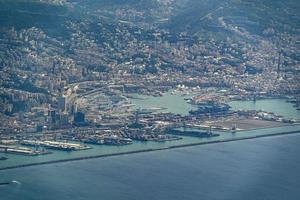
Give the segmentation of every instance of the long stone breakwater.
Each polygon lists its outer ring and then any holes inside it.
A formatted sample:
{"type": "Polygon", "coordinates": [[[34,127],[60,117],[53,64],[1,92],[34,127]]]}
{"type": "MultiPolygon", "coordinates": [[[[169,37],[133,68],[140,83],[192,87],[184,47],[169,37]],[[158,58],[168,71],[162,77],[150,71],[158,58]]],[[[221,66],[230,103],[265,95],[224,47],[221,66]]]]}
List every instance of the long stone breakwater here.
{"type": "Polygon", "coordinates": [[[75,158],[64,159],[49,161],[33,163],[11,166],[4,167],[0,167],[0,170],[5,170],[19,168],[34,166],[59,163],[77,161],[90,159],[101,158],[119,156],[132,154],[136,154],[148,152],[160,151],[179,148],[190,147],[195,146],[212,144],[230,142],[237,141],[254,139],[259,138],[271,137],[273,136],[288,135],[293,134],[300,133],[300,130],[296,130],[294,131],[282,132],[262,135],[258,135],[243,137],[232,138],[228,139],[209,141],[193,143],[187,144],[177,145],[159,148],[151,148],[139,150],[123,152],[114,153],[99,155],[91,156],[87,156],[75,158]]]}

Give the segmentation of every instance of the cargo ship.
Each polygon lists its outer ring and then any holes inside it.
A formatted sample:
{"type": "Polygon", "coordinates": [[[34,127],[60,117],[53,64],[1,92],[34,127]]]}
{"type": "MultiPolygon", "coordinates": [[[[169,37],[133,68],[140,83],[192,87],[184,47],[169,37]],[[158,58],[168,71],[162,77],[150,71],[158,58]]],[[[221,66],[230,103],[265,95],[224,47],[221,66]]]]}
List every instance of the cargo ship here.
{"type": "Polygon", "coordinates": [[[212,115],[221,114],[225,114],[230,111],[229,110],[231,107],[228,105],[224,103],[218,103],[211,101],[207,102],[203,102],[198,104],[198,109],[196,110],[192,110],[188,112],[192,115],[212,115]]]}
{"type": "Polygon", "coordinates": [[[212,129],[206,131],[198,130],[187,130],[173,129],[169,129],[168,132],[170,134],[178,135],[183,136],[202,137],[200,138],[216,137],[220,135],[221,134],[214,133],[210,130],[212,129]]]}

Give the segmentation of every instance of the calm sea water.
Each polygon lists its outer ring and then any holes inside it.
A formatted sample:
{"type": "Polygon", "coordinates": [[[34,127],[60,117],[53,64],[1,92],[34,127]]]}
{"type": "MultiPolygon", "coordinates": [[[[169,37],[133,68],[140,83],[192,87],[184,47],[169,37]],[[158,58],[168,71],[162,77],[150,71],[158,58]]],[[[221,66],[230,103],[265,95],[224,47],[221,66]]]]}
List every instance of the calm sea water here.
{"type": "MultiPolygon", "coordinates": [[[[147,108],[156,107],[165,108],[164,112],[165,111],[183,115],[188,115],[190,110],[196,110],[197,106],[189,104],[184,99],[190,96],[182,96],[179,94],[173,95],[169,92],[160,97],[147,96],[143,95],[134,95],[138,99],[131,99],[131,103],[135,104],[135,108],[147,108]]],[[[270,112],[273,112],[278,115],[288,118],[300,119],[300,111],[295,109],[292,103],[286,102],[286,99],[265,99],[261,100],[257,100],[256,102],[250,101],[233,101],[228,103],[232,108],[232,110],[237,110],[241,109],[250,110],[262,110],[270,112]]]]}
{"type": "MultiPolygon", "coordinates": [[[[215,140],[232,138],[266,134],[283,132],[286,131],[291,131],[300,130],[300,125],[295,126],[283,127],[278,127],[266,129],[245,131],[238,133],[233,134],[229,133],[222,133],[219,137],[213,138],[199,138],[185,137],[181,140],[162,143],[152,142],[136,142],[132,145],[124,146],[100,146],[91,145],[94,149],[83,151],[68,152],[60,151],[52,151],[55,153],[41,156],[26,157],[21,155],[17,155],[0,153],[0,157],[4,156],[8,158],[8,160],[0,161],[0,168],[19,165],[26,164],[49,161],[82,157],[86,156],[99,155],[122,152],[153,148],[159,148],[171,146],[176,145],[187,144],[205,141],[210,140],[215,140]]],[[[252,109],[259,109],[262,107],[270,111],[276,112],[278,114],[282,114],[296,118],[300,118],[300,112],[293,108],[292,104],[288,103],[284,100],[276,99],[271,99],[269,100],[260,100],[253,104],[253,102],[242,101],[232,102],[233,109],[245,108],[252,109]]],[[[190,105],[186,103],[181,95],[172,95],[167,93],[164,97],[149,97],[144,100],[137,100],[144,105],[158,107],[162,102],[173,102],[169,104],[168,105],[168,109],[172,112],[188,112],[190,105]],[[175,102],[182,106],[175,106],[175,102]],[[174,101],[172,101],[168,98],[173,98],[174,101]]]]}
{"type": "Polygon", "coordinates": [[[20,184],[14,184],[0,187],[0,200],[51,200],[55,199],[72,200],[100,199],[109,200],[207,200],[249,200],[295,200],[300,198],[300,134],[276,137],[201,146],[124,156],[97,159],[64,163],[22,168],[12,170],[0,171],[0,181],[18,180],[20,184]]]}
{"type": "MultiPolygon", "coordinates": [[[[227,200],[241,199],[262,200],[279,200],[300,199],[300,158],[299,154],[300,148],[300,134],[294,135],[260,139],[248,141],[240,141],[156,152],[72,162],[31,167],[0,171],[0,182],[16,180],[16,183],[6,186],[0,186],[0,200],[50,200],[54,199],[73,200],[99,199],[110,200],[135,200],[166,200],[213,199],[227,200]]],[[[96,146],[91,150],[74,152],[70,153],[58,151],[46,156],[28,157],[9,154],[0,154],[9,158],[5,161],[0,161],[0,167],[13,166],[21,164],[31,163],[93,155],[121,152],[149,148],[158,148],[173,145],[198,142],[206,139],[186,137],[182,140],[163,143],[146,142],[136,142],[132,145],[119,147],[113,146],[96,146]]],[[[283,100],[263,100],[255,102],[232,102],[233,109],[262,109],[293,118],[300,118],[300,112],[296,111],[291,105],[283,100]]],[[[142,105],[166,107],[168,111],[185,115],[192,107],[184,102],[183,96],[169,95],[160,98],[148,98],[144,100],[136,100],[136,105],[142,107],[142,105]]],[[[300,125],[247,131],[235,134],[227,133],[221,135],[218,139],[256,135],[286,131],[300,130],[300,125]]]]}
{"type": "Polygon", "coordinates": [[[270,112],[274,112],[275,114],[280,115],[286,118],[289,118],[300,119],[300,111],[295,109],[291,103],[287,103],[285,99],[265,99],[263,100],[257,100],[256,102],[250,101],[234,101],[229,103],[233,110],[245,109],[246,110],[262,110],[270,112]]]}
{"type": "Polygon", "coordinates": [[[186,102],[185,98],[189,96],[183,96],[179,94],[176,94],[172,95],[169,91],[162,96],[157,97],[142,95],[133,95],[133,96],[138,98],[132,99],[131,98],[131,102],[136,105],[135,106],[136,109],[143,108],[150,108],[154,107],[159,108],[165,108],[164,112],[171,112],[175,114],[188,115],[190,110],[195,110],[198,108],[186,102]]]}

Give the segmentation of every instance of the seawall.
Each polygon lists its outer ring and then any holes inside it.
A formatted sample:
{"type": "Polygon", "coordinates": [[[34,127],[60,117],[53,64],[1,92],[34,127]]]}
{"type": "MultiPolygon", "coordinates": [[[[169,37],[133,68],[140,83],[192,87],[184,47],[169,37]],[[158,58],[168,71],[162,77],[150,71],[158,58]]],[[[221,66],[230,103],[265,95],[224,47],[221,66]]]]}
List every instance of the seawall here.
{"type": "Polygon", "coordinates": [[[202,142],[187,144],[177,145],[159,148],[152,149],[152,148],[145,149],[132,151],[115,153],[100,155],[90,156],[86,156],[82,157],[65,159],[50,161],[40,162],[27,164],[19,165],[4,167],[0,168],[0,170],[5,170],[19,168],[34,166],[42,165],[59,163],[66,162],[78,161],[83,160],[99,158],[110,157],[126,155],[142,153],[149,152],[159,151],[178,148],[190,147],[195,146],[212,144],[230,142],[237,141],[254,139],[259,138],[271,137],[273,136],[288,135],[293,134],[300,133],[300,130],[297,130],[293,131],[283,132],[277,133],[261,135],[258,135],[243,137],[234,138],[219,140],[210,141],[202,142]]]}

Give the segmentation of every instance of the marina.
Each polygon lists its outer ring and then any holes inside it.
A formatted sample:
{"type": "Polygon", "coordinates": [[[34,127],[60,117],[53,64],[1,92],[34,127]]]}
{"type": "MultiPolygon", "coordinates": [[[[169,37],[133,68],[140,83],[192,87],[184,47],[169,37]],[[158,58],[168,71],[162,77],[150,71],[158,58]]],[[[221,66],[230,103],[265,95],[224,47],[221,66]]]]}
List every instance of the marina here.
{"type": "Polygon", "coordinates": [[[96,199],[111,200],[298,200],[300,195],[300,84],[300,0],[255,0],[247,1],[225,0],[28,0],[0,0],[0,196],[0,200],[92,200],[96,199]]]}
{"type": "Polygon", "coordinates": [[[232,199],[232,195],[241,196],[246,191],[249,195],[243,196],[242,200],[265,199],[279,200],[286,199],[297,199],[299,192],[299,169],[299,133],[282,136],[206,145],[194,146],[188,148],[174,149],[152,152],[131,154],[130,156],[115,156],[88,160],[41,165],[0,171],[0,182],[8,182],[12,180],[17,180],[23,184],[11,184],[0,187],[1,197],[5,199],[16,199],[23,198],[32,200],[73,199],[71,200],[98,199],[100,194],[102,199],[120,199],[125,200],[140,199],[147,200],[171,198],[177,200],[216,199],[220,200],[224,199],[228,200],[232,199]],[[241,190],[241,186],[250,184],[251,187],[241,190]],[[216,192],[216,187],[222,192],[216,192]],[[35,190],[29,192],[30,187],[35,190]],[[257,199],[257,194],[262,197],[257,199]],[[282,186],[289,184],[289,187],[282,186]],[[198,189],[201,184],[201,190],[198,189]],[[188,190],[187,194],[183,193],[188,190]]]}
{"type": "Polygon", "coordinates": [[[296,125],[298,126],[281,127],[248,131],[242,132],[243,133],[224,134],[219,137],[199,137],[197,140],[197,137],[190,137],[184,136],[182,140],[172,141],[162,143],[150,142],[145,143],[143,142],[136,142],[132,145],[128,146],[122,146],[122,148],[118,148],[117,146],[93,146],[93,149],[85,151],[74,151],[73,154],[65,154],[61,151],[46,155],[40,158],[36,157],[32,157],[29,162],[25,160],[20,161],[19,157],[15,157],[10,160],[11,164],[0,164],[0,170],[12,169],[15,168],[56,163],[73,161],[115,156],[148,152],[155,151],[159,151],[177,148],[212,144],[245,140],[286,135],[296,134],[300,134],[300,125],[296,125]],[[104,151],[99,151],[101,147],[105,147],[101,149],[104,151]]]}
{"type": "MultiPolygon", "coordinates": [[[[186,130],[190,130],[199,129],[205,132],[211,127],[213,133],[218,134],[218,136],[212,137],[206,137],[207,135],[203,135],[205,137],[185,136],[179,134],[180,138],[161,138],[161,141],[158,137],[152,140],[148,137],[148,141],[138,140],[133,140],[131,141],[126,139],[125,143],[130,143],[130,145],[116,145],[117,143],[113,145],[103,145],[101,141],[85,141],[89,148],[83,143],[75,143],[75,146],[71,145],[64,146],[66,142],[59,143],[54,142],[38,144],[35,140],[30,141],[25,144],[32,148],[20,147],[13,145],[7,145],[1,149],[0,156],[8,158],[7,160],[1,160],[0,167],[4,169],[8,167],[24,166],[41,163],[57,162],[76,159],[90,158],[113,155],[124,154],[130,152],[149,151],[160,149],[165,149],[192,145],[197,144],[205,144],[208,142],[217,142],[231,140],[238,140],[248,138],[257,138],[265,135],[270,136],[282,133],[300,131],[300,125],[296,124],[292,125],[258,120],[253,122],[248,120],[246,125],[242,120],[240,123],[234,120],[230,122],[221,121],[216,124],[205,124],[201,123],[197,124],[186,124],[186,130]],[[237,124],[237,131],[235,132],[230,131],[232,124],[237,124]],[[53,153],[40,151],[44,148],[48,145],[48,149],[53,153]],[[9,153],[5,153],[5,148],[10,149],[6,147],[15,148],[9,153]],[[218,128],[218,125],[226,122],[223,127],[229,127],[226,129],[218,128]],[[23,155],[36,155],[31,157],[28,159],[23,159],[23,155]],[[40,152],[35,152],[36,146],[41,146],[39,150],[40,152]],[[258,122],[261,123],[258,127],[258,122]]],[[[282,109],[291,108],[296,109],[287,102],[270,100],[271,103],[275,103],[272,107],[280,107],[276,103],[283,104],[282,109]]],[[[178,105],[174,104],[168,108],[170,112],[176,112],[177,106],[178,105]]],[[[181,95],[169,95],[173,97],[173,101],[183,98],[181,95]]],[[[189,108],[181,107],[181,113],[187,113],[189,108]]],[[[149,107],[159,107],[159,104],[153,103],[155,104],[149,104],[149,107]]],[[[278,111],[273,109],[267,111],[278,113],[278,111]]],[[[255,104],[260,105],[261,101],[259,99],[255,104]]],[[[292,118],[296,117],[300,118],[300,115],[296,115],[292,118]]],[[[240,108],[232,106],[235,110],[240,108]]],[[[238,105],[242,106],[241,101],[238,105]]],[[[162,97],[154,97],[158,99],[162,97]]],[[[186,105],[187,102],[183,100],[186,105]]],[[[246,101],[245,104],[249,104],[246,101]]],[[[69,140],[67,143],[71,143],[69,140]]]]}

